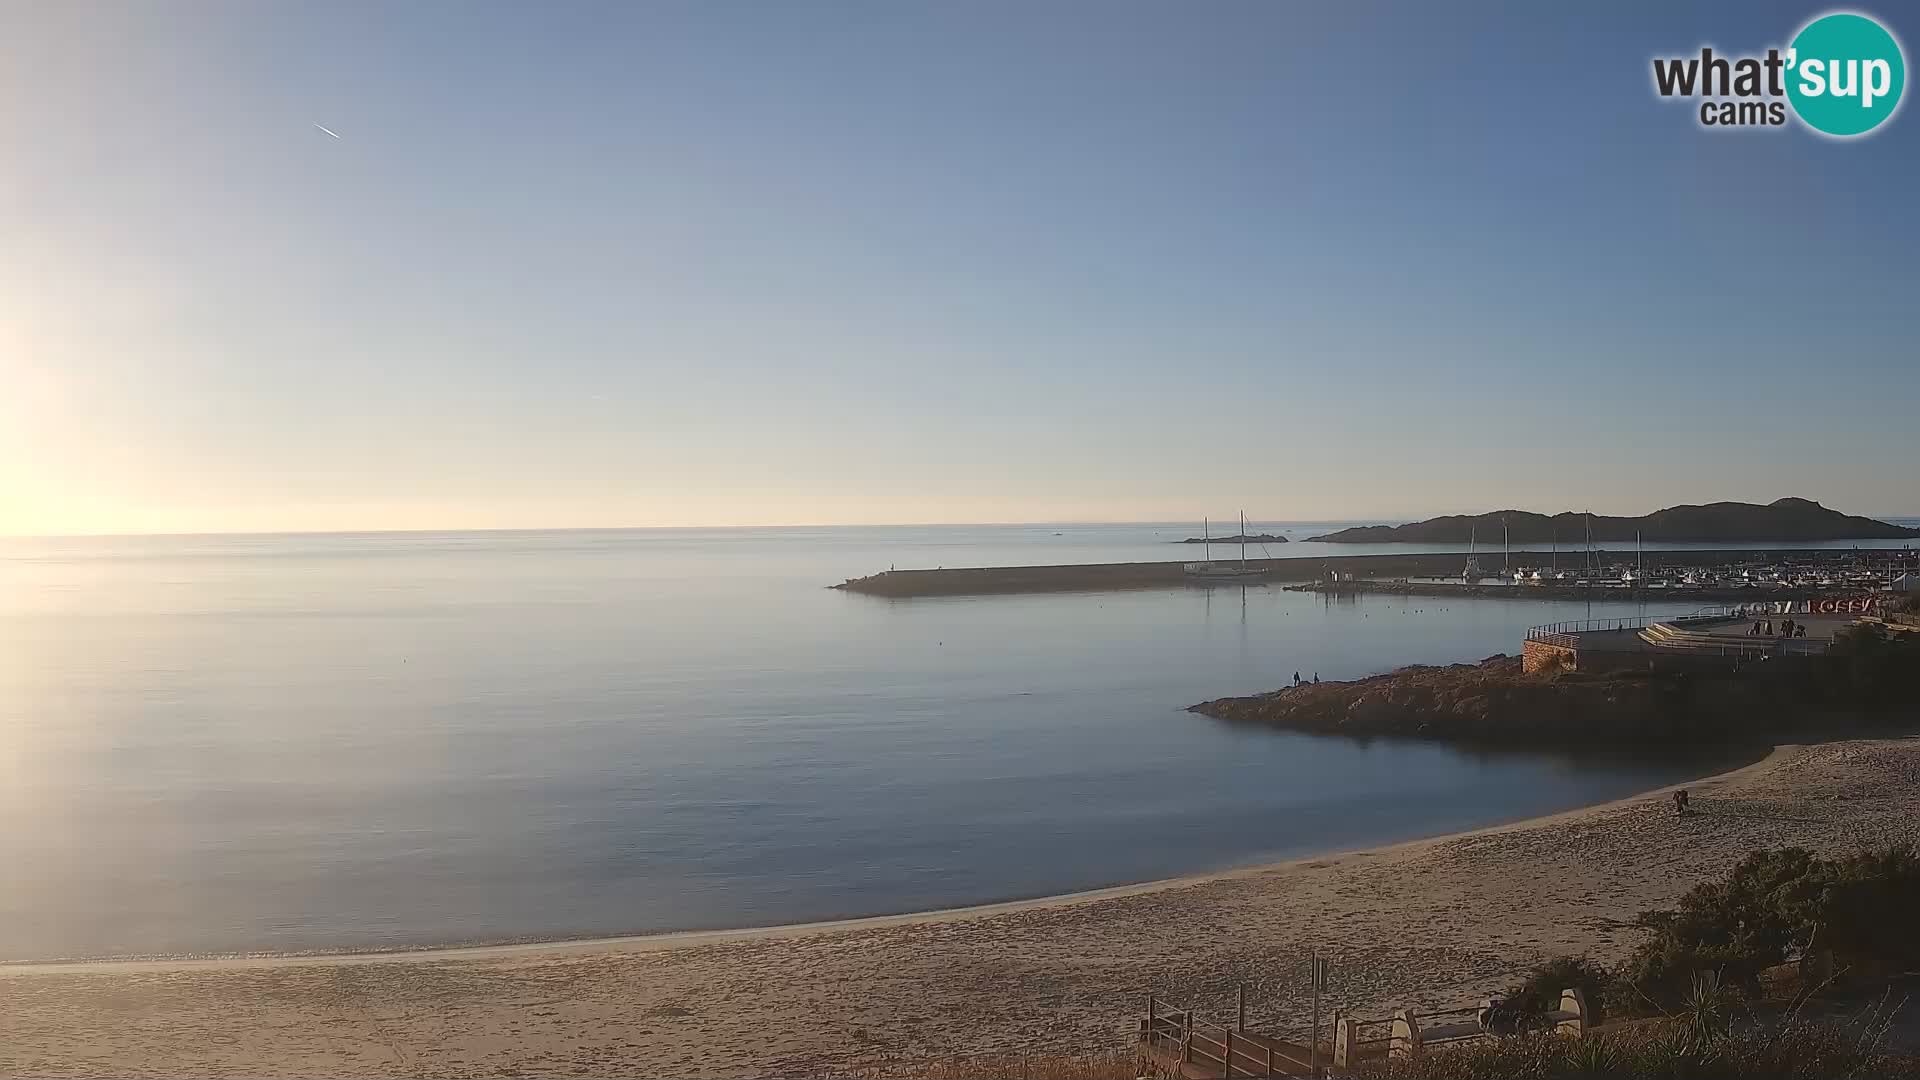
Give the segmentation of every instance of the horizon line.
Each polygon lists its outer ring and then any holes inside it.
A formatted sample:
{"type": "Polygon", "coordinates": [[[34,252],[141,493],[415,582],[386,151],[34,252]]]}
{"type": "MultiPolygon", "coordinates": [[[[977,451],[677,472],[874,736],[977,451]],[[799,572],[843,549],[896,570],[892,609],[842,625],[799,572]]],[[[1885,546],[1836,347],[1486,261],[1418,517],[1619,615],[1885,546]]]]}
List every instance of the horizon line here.
{"type": "MultiPolygon", "coordinates": [[[[862,522],[817,523],[649,525],[510,526],[460,527],[197,530],[190,531],[31,533],[0,532],[0,541],[119,539],[170,539],[226,537],[409,536],[459,534],[501,534],[780,529],[845,529],[1088,526],[1102,525],[1131,526],[1191,524],[1186,519],[1168,518],[1122,519],[862,522]]],[[[1503,512],[1540,513],[1510,509],[1414,518],[1399,516],[1365,516],[1330,518],[1249,518],[1247,523],[1292,525],[1367,524],[1394,526],[1418,523],[1441,517],[1471,517],[1503,512]]],[[[1920,513],[1856,514],[1893,525],[1896,519],[1920,520],[1920,513]]],[[[1646,515],[1594,515],[1612,517],[1646,515]]],[[[1592,511],[1559,511],[1576,514],[1592,511]]]]}
{"type": "MultiPolygon", "coordinates": [[[[0,533],[0,541],[25,540],[116,539],[226,537],[421,535],[469,533],[597,532],[788,529],[939,528],[1023,526],[1154,525],[1188,525],[1183,518],[1144,518],[1134,519],[993,520],[989,521],[805,522],[750,524],[625,525],[465,526],[401,528],[251,529],[140,532],[0,533]]],[[[1402,525],[1421,518],[1363,517],[1312,519],[1264,519],[1265,523],[1306,525],[1370,523],[1402,525]]],[[[1260,523],[1250,516],[1248,524],[1260,523]]]]}

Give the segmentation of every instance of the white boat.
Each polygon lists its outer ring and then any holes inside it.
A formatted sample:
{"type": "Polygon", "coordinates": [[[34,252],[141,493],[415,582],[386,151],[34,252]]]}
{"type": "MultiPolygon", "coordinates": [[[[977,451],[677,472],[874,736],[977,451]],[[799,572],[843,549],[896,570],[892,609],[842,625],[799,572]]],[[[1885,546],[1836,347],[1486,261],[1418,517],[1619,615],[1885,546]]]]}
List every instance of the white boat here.
{"type": "Polygon", "coordinates": [[[1183,570],[1189,578],[1211,581],[1227,581],[1255,579],[1265,577],[1267,569],[1247,566],[1245,556],[1245,545],[1246,529],[1244,512],[1240,516],[1240,559],[1238,565],[1214,563],[1211,558],[1210,519],[1203,519],[1203,543],[1207,549],[1205,561],[1184,564],[1183,570]]]}

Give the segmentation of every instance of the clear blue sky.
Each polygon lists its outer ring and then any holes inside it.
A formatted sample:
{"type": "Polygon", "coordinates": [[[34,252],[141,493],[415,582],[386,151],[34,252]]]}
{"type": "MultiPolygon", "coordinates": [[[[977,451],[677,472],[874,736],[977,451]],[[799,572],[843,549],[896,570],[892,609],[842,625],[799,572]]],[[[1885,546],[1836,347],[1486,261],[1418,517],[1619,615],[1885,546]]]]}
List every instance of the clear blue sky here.
{"type": "MultiPolygon", "coordinates": [[[[1676,501],[1806,495],[1857,513],[1916,512],[1916,124],[1910,107],[1870,139],[1830,143],[1799,129],[1714,134],[1650,91],[1650,56],[1783,45],[1819,5],[835,3],[0,3],[0,532],[1186,518],[1344,518],[1517,507],[1638,512],[1676,501]]],[[[1889,9],[1894,32],[1920,36],[1920,13],[1889,9]]]]}

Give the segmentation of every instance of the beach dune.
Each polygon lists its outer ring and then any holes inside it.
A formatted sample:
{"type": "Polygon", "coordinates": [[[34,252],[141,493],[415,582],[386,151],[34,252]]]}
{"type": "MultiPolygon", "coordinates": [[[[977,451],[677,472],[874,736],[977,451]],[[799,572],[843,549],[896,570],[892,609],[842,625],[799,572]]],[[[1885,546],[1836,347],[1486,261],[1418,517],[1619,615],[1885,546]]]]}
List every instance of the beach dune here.
{"type": "Polygon", "coordinates": [[[1530,964],[1564,952],[1617,961],[1636,939],[1622,921],[1667,902],[1753,849],[1792,843],[1835,852],[1862,844],[1920,839],[1920,739],[1877,739],[1782,747],[1756,765],[1691,785],[1695,815],[1676,817],[1664,791],[1516,825],[1203,877],[954,912],[764,930],[379,955],[23,965],[0,968],[0,1072],[16,1075],[432,1076],[482,1074],[740,1076],[814,1074],[890,1058],[1028,1050],[1054,1052],[1121,1048],[1148,990],[1227,1015],[1236,983],[1247,986],[1250,1027],[1281,1033],[1303,1030],[1308,949],[1334,958],[1326,1007],[1377,1014],[1399,1004],[1449,1006],[1498,990],[1530,964]]]}

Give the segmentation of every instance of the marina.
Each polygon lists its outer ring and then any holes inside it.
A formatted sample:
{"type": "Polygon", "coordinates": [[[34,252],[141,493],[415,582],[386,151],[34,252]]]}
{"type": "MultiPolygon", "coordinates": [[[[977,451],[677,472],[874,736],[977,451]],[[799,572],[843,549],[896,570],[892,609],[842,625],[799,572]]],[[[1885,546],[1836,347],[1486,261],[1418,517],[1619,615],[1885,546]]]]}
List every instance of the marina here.
{"type": "Polygon", "coordinates": [[[1510,552],[1497,572],[1484,571],[1476,555],[1470,554],[1461,573],[1451,576],[1368,576],[1333,574],[1291,586],[1300,590],[1333,593],[1368,592],[1439,596],[1466,594],[1495,596],[1575,598],[1598,595],[1643,597],[1671,600],[1764,601],[1803,601],[1832,597],[1920,591],[1920,554],[1907,549],[1881,552],[1794,552],[1748,553],[1736,558],[1674,558],[1675,552],[1636,552],[1631,560],[1611,558],[1606,552],[1585,551],[1582,566],[1562,568],[1554,561],[1543,567],[1535,561],[1516,564],[1510,552]]]}

